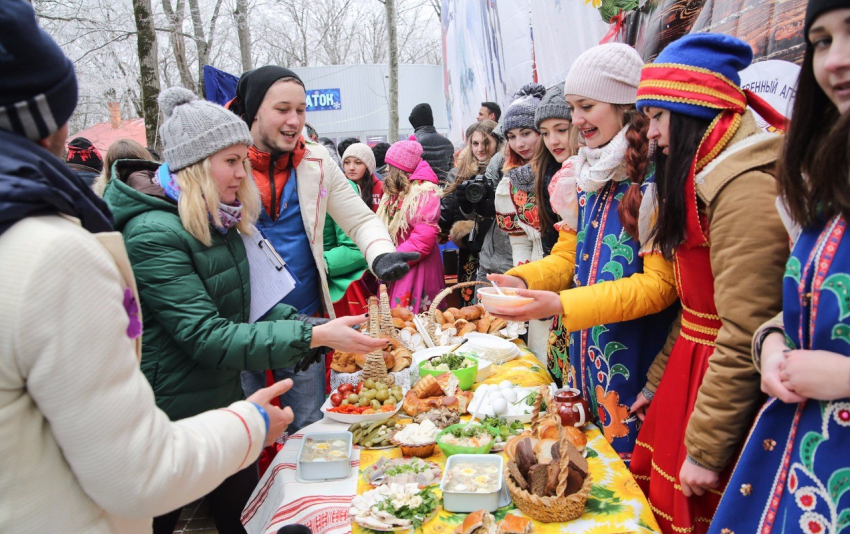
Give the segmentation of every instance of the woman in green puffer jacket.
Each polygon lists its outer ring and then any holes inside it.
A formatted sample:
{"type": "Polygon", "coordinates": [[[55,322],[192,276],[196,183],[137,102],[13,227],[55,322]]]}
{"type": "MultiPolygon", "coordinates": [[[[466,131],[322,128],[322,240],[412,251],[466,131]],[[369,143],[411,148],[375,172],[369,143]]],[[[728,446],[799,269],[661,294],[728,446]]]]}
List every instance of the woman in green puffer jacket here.
{"type": "MultiPolygon", "coordinates": [[[[342,318],[322,324],[298,320],[295,309],[278,303],[259,322],[248,323],[251,291],[248,260],[240,233],[252,233],[260,208],[260,196],[252,180],[247,155],[252,139],[244,122],[221,106],[199,100],[188,89],[172,88],[162,92],[159,101],[165,119],[161,129],[166,163],[160,167],[148,161],[120,161],[103,195],[116,218],[116,228],[122,232],[139,290],[144,327],[141,368],[154,389],[158,406],[174,421],[211,409],[222,408],[243,397],[239,372],[310,364],[319,346],[369,352],[385,344],[348,328],[364,321],[364,316],[342,318]]],[[[220,533],[243,532],[239,516],[258,479],[256,464],[224,481],[208,498],[220,533]]],[[[180,510],[154,520],[154,532],[172,532],[180,510]]]]}

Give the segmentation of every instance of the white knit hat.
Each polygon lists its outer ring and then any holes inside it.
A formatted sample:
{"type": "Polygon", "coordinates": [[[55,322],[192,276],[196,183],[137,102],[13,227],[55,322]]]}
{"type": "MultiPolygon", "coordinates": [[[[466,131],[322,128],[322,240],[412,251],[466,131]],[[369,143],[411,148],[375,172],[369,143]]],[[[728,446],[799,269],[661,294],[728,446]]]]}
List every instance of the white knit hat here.
{"type": "Polygon", "coordinates": [[[344,164],[346,158],[351,157],[357,158],[366,165],[370,174],[374,173],[376,166],[376,162],[374,154],[368,145],[361,143],[353,143],[344,152],[341,160],[344,164]]]}
{"type": "Polygon", "coordinates": [[[565,95],[574,95],[612,104],[632,104],[636,102],[637,90],[641,77],[641,71],[644,63],[641,57],[631,46],[621,43],[608,43],[593,47],[581,54],[572,65],[566,79],[563,91],[565,95]]]}

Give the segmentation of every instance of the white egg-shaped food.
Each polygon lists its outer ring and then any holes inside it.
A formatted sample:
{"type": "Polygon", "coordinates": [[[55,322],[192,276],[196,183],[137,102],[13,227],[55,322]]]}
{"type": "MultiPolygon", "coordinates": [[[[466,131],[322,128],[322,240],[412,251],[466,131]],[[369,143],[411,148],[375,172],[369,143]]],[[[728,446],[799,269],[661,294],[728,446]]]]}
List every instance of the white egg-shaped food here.
{"type": "Polygon", "coordinates": [[[508,405],[504,398],[499,398],[491,399],[491,405],[495,414],[498,415],[504,415],[508,409],[508,405]]]}

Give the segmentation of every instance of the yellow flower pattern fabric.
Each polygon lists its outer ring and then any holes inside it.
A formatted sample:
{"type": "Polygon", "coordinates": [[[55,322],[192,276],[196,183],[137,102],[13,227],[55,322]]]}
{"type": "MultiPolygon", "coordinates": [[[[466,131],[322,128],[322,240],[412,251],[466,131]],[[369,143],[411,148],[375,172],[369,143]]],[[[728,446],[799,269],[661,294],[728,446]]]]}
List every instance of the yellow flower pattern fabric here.
{"type": "MultiPolygon", "coordinates": [[[[648,534],[660,533],[660,529],[642,492],[624,464],[597,427],[589,424],[585,429],[588,439],[588,461],[593,482],[591,492],[583,515],[577,519],[566,523],[546,523],[534,522],[534,533],[539,534],[607,534],[621,533],[648,534]]],[[[368,477],[364,476],[365,471],[382,457],[396,458],[401,456],[400,450],[395,448],[388,450],[361,450],[357,493],[361,494],[373,488],[368,482],[368,477]]],[[[447,512],[441,508],[437,516],[432,520],[424,524],[420,534],[449,534],[462,523],[467,514],[447,512]]],[[[495,514],[497,521],[501,521],[507,513],[522,514],[511,504],[498,510],[495,514]]],[[[434,455],[427,459],[445,467],[446,459],[438,447],[434,455]]],[[[352,523],[352,534],[372,534],[376,532],[352,523]]],[[[504,380],[505,376],[499,373],[498,380],[504,380]]],[[[440,494],[437,484],[435,493],[440,494]]]]}

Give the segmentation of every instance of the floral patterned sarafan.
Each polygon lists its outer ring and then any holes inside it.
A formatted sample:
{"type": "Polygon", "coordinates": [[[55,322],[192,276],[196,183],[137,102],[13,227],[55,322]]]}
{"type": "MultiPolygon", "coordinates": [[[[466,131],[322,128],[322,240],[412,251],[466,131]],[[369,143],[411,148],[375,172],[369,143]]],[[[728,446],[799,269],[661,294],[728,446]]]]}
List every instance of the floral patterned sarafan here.
{"type": "MultiPolygon", "coordinates": [[[[745,496],[738,492],[726,492],[715,515],[710,533],[720,533],[726,530],[764,534],[799,532],[811,534],[850,532],[850,398],[827,401],[808,400],[798,404],[786,404],[772,397],[760,412],[728,487],[751,486],[751,494],[745,496]]],[[[823,350],[850,356],[850,238],[846,233],[846,221],[839,215],[818,228],[808,229],[801,234],[787,263],[784,284],[783,321],[789,346],[794,349],[823,350]]]]}
{"type": "MultiPolygon", "coordinates": [[[[676,310],[672,307],[660,313],[630,321],[596,326],[585,330],[570,333],[568,365],[573,369],[565,383],[581,392],[582,396],[589,402],[594,422],[601,427],[606,438],[627,464],[630,460],[641,421],[629,413],[628,407],[635,401],[645,383],[649,367],[662,347],[676,310]]],[[[623,228],[617,212],[620,201],[630,186],[628,181],[622,182],[611,181],[597,191],[589,193],[577,188],[579,215],[574,286],[579,287],[614,281],[642,272],[642,261],[638,253],[639,245],[623,228]]],[[[644,188],[652,181],[649,177],[644,184],[644,188]]]]}

